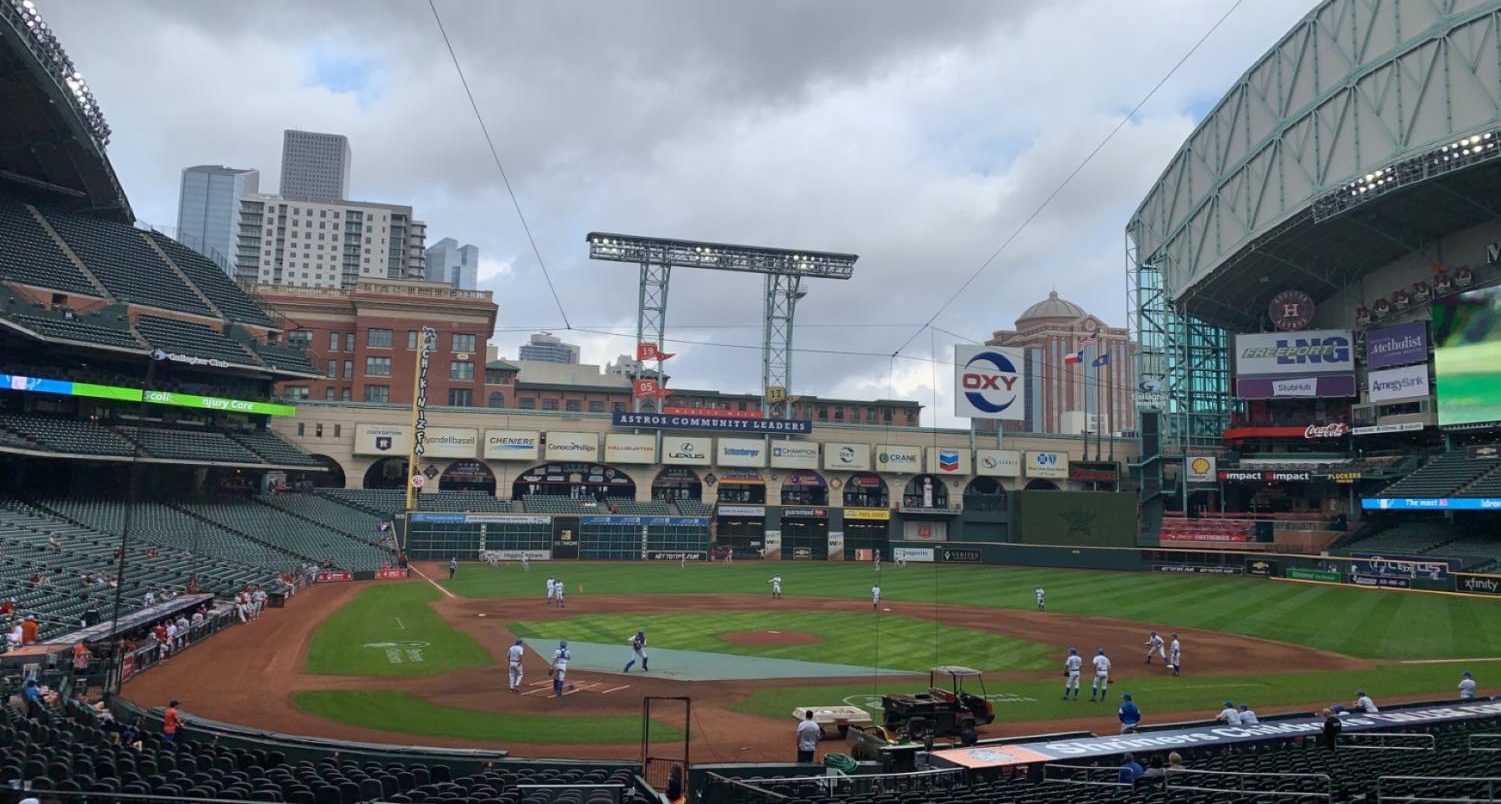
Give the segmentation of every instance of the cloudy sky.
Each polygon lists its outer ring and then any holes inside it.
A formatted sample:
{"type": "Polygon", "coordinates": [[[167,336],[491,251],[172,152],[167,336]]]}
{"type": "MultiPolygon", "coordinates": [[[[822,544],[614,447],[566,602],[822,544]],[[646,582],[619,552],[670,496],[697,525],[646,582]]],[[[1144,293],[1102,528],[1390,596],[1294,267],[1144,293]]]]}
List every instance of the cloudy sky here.
{"type": "MultiPolygon", "coordinates": [[[[587,260],[583,236],[595,230],[858,253],[855,278],[814,284],[798,309],[798,346],[793,393],[916,399],[934,408],[923,423],[952,424],[948,369],[928,362],[931,348],[945,361],[956,341],[983,338],[1053,289],[1116,326],[1126,323],[1123,224],[1184,138],[1238,76],[1313,6],[1311,0],[1245,1],[1081,173],[935,322],[944,332],[918,330],[1232,5],[1235,0],[1098,0],[645,2],[436,1],[574,331],[565,328],[473,116],[428,5],[421,0],[215,2],[37,1],[90,83],[115,131],[109,154],[142,221],[175,223],[180,168],[203,162],[261,169],[263,191],[275,191],[283,128],[346,133],[353,148],[352,196],[414,206],[433,240],[448,236],[480,246],[482,283],[501,305],[496,344],[511,357],[529,329],[546,328],[582,345],[587,362],[605,362],[630,349],[634,333],[635,269],[587,260]]],[[[756,277],[684,271],[674,276],[668,319],[674,386],[759,390],[761,287],[756,277]]]]}

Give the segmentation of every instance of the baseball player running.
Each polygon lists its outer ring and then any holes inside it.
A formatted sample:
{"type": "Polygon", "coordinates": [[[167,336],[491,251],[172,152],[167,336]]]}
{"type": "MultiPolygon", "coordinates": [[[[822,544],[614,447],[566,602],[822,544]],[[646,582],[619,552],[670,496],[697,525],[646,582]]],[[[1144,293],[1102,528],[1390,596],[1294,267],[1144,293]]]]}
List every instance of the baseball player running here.
{"type": "Polygon", "coordinates": [[[553,655],[553,659],[550,668],[553,678],[553,686],[555,697],[563,695],[567,665],[571,655],[568,649],[568,644],[566,640],[562,640],[553,655]]]}
{"type": "Polygon", "coordinates": [[[1163,639],[1157,632],[1154,631],[1149,633],[1149,637],[1145,644],[1148,648],[1146,656],[1146,663],[1151,665],[1153,653],[1157,653],[1166,663],[1165,643],[1163,639]]]}
{"type": "Polygon", "coordinates": [[[1076,701],[1079,693],[1079,682],[1082,666],[1082,659],[1075,648],[1070,648],[1068,657],[1065,662],[1064,674],[1066,679],[1063,700],[1069,700],[1069,694],[1071,689],[1076,701]]]}
{"type": "Polygon", "coordinates": [[[1094,669],[1091,688],[1091,702],[1095,701],[1097,690],[1099,696],[1098,700],[1102,702],[1106,699],[1108,693],[1109,675],[1111,664],[1103,648],[1099,648],[1092,661],[1094,669]]]}
{"type": "Polygon", "coordinates": [[[554,578],[550,576],[546,579],[546,599],[547,605],[551,606],[554,602],[556,593],[556,582],[554,578]]]}
{"type": "Polygon", "coordinates": [[[879,584],[877,584],[872,586],[871,594],[872,592],[873,610],[880,608],[879,607],[881,591],[879,584]]]}
{"type": "Polygon", "coordinates": [[[522,663],[524,652],[524,645],[523,640],[518,638],[508,649],[507,654],[509,676],[508,681],[510,692],[517,693],[522,682],[523,674],[523,667],[522,663]]]}
{"type": "Polygon", "coordinates": [[[1177,634],[1173,634],[1171,640],[1169,651],[1169,663],[1172,670],[1172,675],[1176,677],[1180,675],[1181,667],[1181,646],[1177,634]]]}
{"type": "Polygon", "coordinates": [[[772,588],[772,597],[779,600],[782,596],[782,591],[781,587],[782,579],[779,574],[768,581],[772,588]]]}
{"type": "Polygon", "coordinates": [[[646,643],[646,638],[643,630],[639,630],[627,641],[631,646],[633,654],[631,659],[622,671],[628,673],[635,664],[638,659],[641,663],[642,671],[649,671],[647,655],[645,651],[646,643]]]}
{"type": "Polygon", "coordinates": [[[1043,587],[1038,586],[1035,591],[1036,603],[1038,611],[1045,611],[1045,591],[1043,587]]]}

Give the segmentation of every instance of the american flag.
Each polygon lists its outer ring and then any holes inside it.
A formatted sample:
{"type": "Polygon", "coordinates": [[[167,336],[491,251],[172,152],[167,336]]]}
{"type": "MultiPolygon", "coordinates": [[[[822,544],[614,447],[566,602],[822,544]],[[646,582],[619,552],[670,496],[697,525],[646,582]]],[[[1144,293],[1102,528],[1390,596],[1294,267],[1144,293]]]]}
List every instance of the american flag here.
{"type": "Polygon", "coordinates": [[[1098,332],[1092,332],[1081,339],[1080,344],[1081,350],[1087,346],[1096,343],[1099,338],[1098,332]]]}

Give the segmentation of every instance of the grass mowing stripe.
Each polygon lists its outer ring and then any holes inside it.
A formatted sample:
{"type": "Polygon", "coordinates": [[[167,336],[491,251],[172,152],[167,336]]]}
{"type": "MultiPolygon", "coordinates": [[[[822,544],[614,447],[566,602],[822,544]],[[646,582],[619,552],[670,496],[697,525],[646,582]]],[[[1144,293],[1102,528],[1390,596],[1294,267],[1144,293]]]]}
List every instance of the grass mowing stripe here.
{"type": "Polygon", "coordinates": [[[491,656],[471,637],[453,628],[427,605],[442,596],[439,591],[424,583],[368,585],[351,601],[328,618],[315,633],[303,667],[307,673],[322,674],[397,677],[422,677],[473,666],[483,666],[492,663],[491,656]],[[395,626],[399,617],[403,628],[395,626]]]}
{"type": "MultiPolygon", "coordinates": [[[[294,695],[294,705],[304,712],[345,724],[384,731],[423,736],[451,737],[481,741],[550,744],[627,744],[640,742],[641,718],[637,716],[545,716],[517,715],[455,708],[426,701],[404,690],[332,690],[299,692],[294,695]]],[[[665,724],[653,723],[653,737],[661,730],[664,740],[682,739],[682,731],[665,724]]]]}

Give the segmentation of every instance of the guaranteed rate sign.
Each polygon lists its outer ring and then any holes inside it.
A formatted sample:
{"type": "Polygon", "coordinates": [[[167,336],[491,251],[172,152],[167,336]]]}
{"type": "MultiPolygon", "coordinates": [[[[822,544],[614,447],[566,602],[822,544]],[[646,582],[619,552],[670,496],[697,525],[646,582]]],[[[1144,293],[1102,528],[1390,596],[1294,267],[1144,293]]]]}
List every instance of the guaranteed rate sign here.
{"type": "Polygon", "coordinates": [[[679,430],[704,430],[783,434],[807,434],[812,432],[812,422],[808,420],[776,419],[747,419],[730,416],[710,416],[661,413],[616,411],[612,417],[613,426],[621,427],[679,430]]]}

